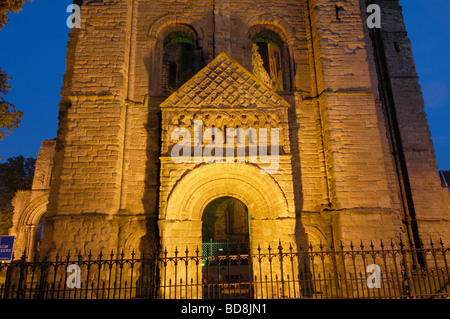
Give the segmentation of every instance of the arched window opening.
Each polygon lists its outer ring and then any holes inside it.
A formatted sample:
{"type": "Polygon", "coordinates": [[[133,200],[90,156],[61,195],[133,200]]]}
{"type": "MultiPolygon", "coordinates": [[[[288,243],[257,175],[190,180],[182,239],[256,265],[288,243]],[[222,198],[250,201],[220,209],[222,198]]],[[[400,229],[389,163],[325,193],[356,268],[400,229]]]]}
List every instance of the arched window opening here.
{"type": "Polygon", "coordinates": [[[253,74],[274,91],[283,91],[283,77],[282,50],[283,42],[279,36],[274,32],[269,30],[265,30],[255,35],[252,40],[252,60],[253,74]]]}
{"type": "Polygon", "coordinates": [[[194,44],[192,39],[185,32],[177,31],[167,35],[164,42],[163,66],[162,85],[162,89],[163,93],[173,93],[194,75],[194,44]]]}
{"type": "Polygon", "coordinates": [[[40,246],[43,238],[43,229],[45,221],[45,213],[40,219],[36,228],[34,235],[33,247],[33,251],[39,251],[40,246]]]}

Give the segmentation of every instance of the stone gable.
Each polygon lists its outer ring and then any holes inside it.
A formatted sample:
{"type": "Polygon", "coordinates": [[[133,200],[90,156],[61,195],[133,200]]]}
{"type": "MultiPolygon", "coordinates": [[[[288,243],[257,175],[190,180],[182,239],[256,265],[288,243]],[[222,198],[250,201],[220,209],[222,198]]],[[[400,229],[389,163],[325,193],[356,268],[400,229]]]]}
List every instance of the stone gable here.
{"type": "MultiPolygon", "coordinates": [[[[28,209],[33,228],[45,212],[42,253],[63,255],[70,250],[82,253],[122,249],[142,252],[150,250],[151,243],[181,246],[202,244],[202,214],[209,203],[222,196],[235,197],[247,206],[253,245],[281,240],[284,246],[313,243],[334,244],[396,239],[402,237],[414,242],[432,237],[450,243],[449,193],[441,187],[417,76],[398,0],[375,0],[383,9],[382,29],[369,31],[365,20],[367,0],[340,1],[339,20],[336,15],[337,1],[319,0],[248,1],[240,0],[208,1],[137,0],[133,1],[92,1],[83,3],[81,28],[71,30],[68,43],[67,68],[62,87],[58,131],[47,206],[42,199],[28,209]],[[280,133],[280,166],[277,174],[261,176],[259,168],[247,163],[174,163],[170,157],[173,130],[181,127],[190,129],[194,120],[202,120],[205,128],[254,130],[278,128],[280,133]],[[166,47],[172,33],[181,33],[190,46],[180,55],[166,47]],[[262,65],[275,84],[275,92],[255,77],[262,65]],[[164,75],[170,84],[170,90],[163,89],[164,75]]],[[[50,180],[36,175],[42,186],[50,180]]],[[[16,208],[27,206],[25,196],[16,208]]]]}
{"type": "Polygon", "coordinates": [[[171,95],[166,101],[161,104],[161,108],[168,107],[196,108],[209,107],[229,107],[233,108],[246,107],[271,108],[283,106],[284,107],[289,107],[288,103],[238,63],[225,53],[221,53],[203,69],[193,77],[176,92],[171,95]]]}

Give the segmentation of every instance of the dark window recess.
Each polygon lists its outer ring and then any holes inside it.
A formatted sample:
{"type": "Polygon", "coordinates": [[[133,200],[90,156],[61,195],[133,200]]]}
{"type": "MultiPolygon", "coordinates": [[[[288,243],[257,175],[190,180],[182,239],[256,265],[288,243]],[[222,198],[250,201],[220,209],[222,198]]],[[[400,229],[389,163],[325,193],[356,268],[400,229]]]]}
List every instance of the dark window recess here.
{"type": "Polygon", "coordinates": [[[268,30],[258,33],[252,40],[252,59],[253,73],[263,82],[269,87],[275,91],[283,91],[283,74],[281,50],[283,43],[279,36],[274,32],[268,30]]]}
{"type": "Polygon", "coordinates": [[[176,62],[168,62],[168,67],[169,71],[168,78],[168,85],[171,86],[176,86],[178,81],[178,66],[176,62]]]}
{"type": "Polygon", "coordinates": [[[172,93],[180,87],[193,76],[194,72],[193,67],[194,63],[193,54],[193,42],[187,34],[183,32],[173,32],[166,37],[164,44],[162,90],[165,93],[172,93]]]}

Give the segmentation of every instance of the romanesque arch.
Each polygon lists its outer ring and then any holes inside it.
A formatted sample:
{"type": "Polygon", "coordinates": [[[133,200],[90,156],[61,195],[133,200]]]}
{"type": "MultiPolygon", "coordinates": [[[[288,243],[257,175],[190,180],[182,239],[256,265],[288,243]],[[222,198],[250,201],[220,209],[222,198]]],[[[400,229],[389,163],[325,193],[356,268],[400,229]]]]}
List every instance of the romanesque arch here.
{"type": "Polygon", "coordinates": [[[175,15],[170,14],[162,17],[150,26],[148,34],[149,40],[152,44],[155,44],[157,40],[162,38],[166,35],[165,32],[167,33],[168,27],[173,26],[177,27],[182,26],[186,26],[185,30],[188,32],[195,32],[197,38],[201,41],[204,37],[204,32],[200,25],[193,19],[189,16],[185,16],[175,15]],[[189,28],[193,31],[188,31],[189,28]]]}
{"type": "MultiPolygon", "coordinates": [[[[160,211],[159,227],[161,239],[161,243],[170,258],[177,254],[186,254],[195,255],[196,250],[202,252],[202,214],[209,203],[218,198],[225,197],[232,197],[238,199],[247,207],[250,221],[250,255],[255,255],[259,253],[266,253],[269,246],[276,250],[280,243],[285,247],[295,246],[295,212],[275,178],[267,174],[261,174],[260,168],[253,164],[239,163],[214,163],[200,165],[187,172],[174,186],[168,197],[167,204],[160,211]]],[[[281,268],[277,261],[265,258],[257,266],[253,264],[253,272],[258,274],[265,273],[272,267],[278,276],[282,275],[282,268],[287,271],[286,264],[281,268]]],[[[183,281],[202,282],[202,274],[193,264],[187,267],[186,275],[178,273],[177,278],[183,281]]],[[[176,267],[169,265],[163,270],[171,279],[177,272],[176,267]]],[[[164,291],[165,296],[170,295],[170,287],[164,291]]],[[[255,297],[260,297],[259,292],[255,292],[255,297]]]]}
{"type": "MultiPolygon", "coordinates": [[[[329,242],[326,236],[322,230],[318,227],[314,226],[305,226],[304,224],[304,231],[306,235],[308,242],[306,243],[308,246],[311,245],[316,248],[320,245],[327,245],[329,242]]],[[[305,245],[304,249],[309,249],[305,245]]]]}
{"type": "Polygon", "coordinates": [[[295,40],[295,30],[285,21],[280,17],[269,14],[262,14],[251,18],[248,22],[249,28],[247,34],[247,42],[252,45],[252,50],[247,50],[247,59],[254,56],[253,44],[255,37],[265,32],[269,32],[275,34],[279,38],[280,42],[277,46],[281,56],[282,81],[283,83],[281,88],[272,88],[278,91],[287,90],[291,90],[293,86],[293,76],[294,72],[293,67],[293,56],[292,47],[295,40]]]}
{"type": "Polygon", "coordinates": [[[270,243],[277,244],[279,240],[286,243],[295,242],[295,214],[294,207],[290,207],[283,191],[273,177],[267,174],[261,174],[260,168],[253,164],[239,163],[214,163],[200,165],[187,173],[173,188],[168,198],[166,207],[161,210],[159,218],[159,228],[163,246],[172,248],[190,246],[193,250],[201,245],[202,214],[207,204],[217,198],[226,196],[236,198],[247,206],[250,216],[250,226],[252,230],[251,239],[252,246],[255,250],[258,244],[265,245],[270,243]]]}
{"type": "Polygon", "coordinates": [[[36,191],[19,191],[16,196],[13,202],[15,209],[13,217],[13,226],[10,231],[10,235],[15,236],[14,252],[21,255],[25,253],[28,258],[32,258],[38,243],[36,239],[36,231],[40,225],[39,224],[47,209],[49,195],[49,191],[45,191],[41,194],[36,195],[36,191]]]}
{"type": "Polygon", "coordinates": [[[277,15],[266,13],[265,14],[257,15],[250,18],[247,23],[250,27],[249,32],[249,36],[253,36],[256,34],[257,30],[258,26],[264,26],[271,29],[279,34],[283,39],[285,41],[290,45],[292,45],[292,43],[295,39],[295,31],[293,27],[287,22],[283,19],[277,15]]]}
{"type": "Polygon", "coordinates": [[[164,73],[164,69],[163,65],[164,61],[164,44],[167,37],[171,34],[177,32],[185,34],[192,42],[192,69],[192,74],[194,74],[200,70],[203,65],[203,56],[202,52],[204,33],[200,25],[190,17],[186,16],[170,15],[165,15],[152,24],[148,33],[148,37],[150,44],[150,57],[152,69],[150,71],[150,88],[152,93],[166,93],[162,86],[164,73]]]}

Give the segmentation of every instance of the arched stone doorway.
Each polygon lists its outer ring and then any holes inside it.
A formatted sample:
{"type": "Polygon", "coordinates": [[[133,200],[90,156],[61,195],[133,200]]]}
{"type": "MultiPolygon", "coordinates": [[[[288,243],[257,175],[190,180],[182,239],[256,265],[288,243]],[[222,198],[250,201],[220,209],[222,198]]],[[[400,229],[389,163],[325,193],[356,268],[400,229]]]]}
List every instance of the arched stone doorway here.
{"type": "MultiPolygon", "coordinates": [[[[161,199],[160,206],[160,213],[158,223],[162,248],[167,251],[167,257],[173,257],[176,251],[179,256],[187,252],[192,256],[197,251],[202,255],[203,231],[203,217],[208,205],[215,200],[226,197],[238,200],[247,208],[250,216],[249,221],[249,229],[250,255],[257,255],[259,246],[265,249],[269,246],[276,248],[281,243],[285,248],[295,244],[295,231],[296,221],[292,197],[286,195],[280,186],[276,177],[268,174],[262,174],[258,166],[246,163],[214,163],[194,166],[181,176],[181,178],[172,184],[168,183],[162,185],[162,189],[170,189],[168,196],[161,199]]],[[[177,282],[203,282],[203,272],[192,263],[181,272],[176,269],[164,269],[168,280],[176,272],[177,282]]],[[[272,266],[276,269],[276,259],[271,265],[262,263],[257,265],[258,269],[251,269],[255,273],[262,274],[272,266]]],[[[177,164],[169,163],[162,163],[168,171],[177,168],[177,164]]],[[[171,295],[166,291],[165,296],[171,295]]],[[[202,296],[202,292],[197,295],[202,296]]]]}
{"type": "Polygon", "coordinates": [[[42,239],[42,231],[44,224],[44,220],[48,202],[49,191],[18,191],[13,201],[15,208],[13,219],[13,225],[10,231],[10,235],[15,236],[14,252],[16,256],[21,256],[24,254],[31,260],[36,252],[39,251],[39,246],[42,239]]]}
{"type": "MultiPolygon", "coordinates": [[[[296,218],[289,139],[288,110],[290,104],[266,86],[256,77],[226,54],[221,53],[160,105],[162,122],[160,168],[159,179],[160,183],[158,221],[159,236],[165,260],[173,264],[164,268],[164,296],[171,298],[201,297],[202,293],[191,292],[190,288],[198,287],[203,284],[202,270],[195,267],[202,253],[203,214],[207,205],[218,198],[231,197],[243,203],[250,213],[249,228],[249,255],[254,256],[260,252],[259,245],[266,251],[273,251],[275,247],[295,245],[296,218]],[[278,137],[271,137],[271,167],[267,170],[268,156],[260,142],[258,155],[250,155],[250,141],[245,143],[245,160],[240,154],[242,149],[230,141],[223,146],[223,157],[215,152],[213,164],[208,153],[207,134],[196,127],[195,121],[207,122],[212,128],[235,129],[269,129],[281,133],[278,137]],[[176,142],[180,127],[194,133],[185,134],[184,143],[176,142]],[[250,88],[259,87],[256,97],[250,88]],[[181,144],[183,148],[182,155],[176,151],[181,144]],[[187,284],[184,291],[180,291],[183,282],[187,284]],[[173,287],[175,281],[178,290],[173,287]]],[[[263,262],[251,265],[253,274],[260,279],[269,272],[271,266],[283,269],[283,265],[270,256],[263,262]]],[[[261,142],[269,140],[259,134],[261,142]]],[[[222,147],[217,143],[216,151],[222,147]]],[[[280,271],[278,278],[286,272],[280,271]]],[[[257,298],[262,295],[252,295],[257,298]]]]}
{"type": "Polygon", "coordinates": [[[202,216],[202,242],[203,244],[212,242],[221,243],[239,244],[248,246],[250,237],[249,222],[249,215],[247,207],[239,200],[232,197],[227,197],[225,196],[211,201],[206,207],[202,216]]]}
{"type": "Polygon", "coordinates": [[[252,295],[251,284],[252,280],[251,257],[249,253],[250,237],[250,216],[247,207],[239,200],[235,198],[226,196],[215,199],[208,204],[205,209],[202,216],[202,262],[203,298],[250,298],[252,295]]]}
{"type": "MultiPolygon", "coordinates": [[[[170,251],[176,248],[183,249],[187,246],[194,251],[202,245],[202,217],[207,205],[217,198],[232,197],[242,202],[250,211],[251,248],[256,249],[259,244],[266,247],[269,243],[276,246],[280,241],[288,245],[295,242],[295,214],[292,199],[288,198],[280,187],[277,180],[269,174],[261,174],[260,168],[256,165],[244,163],[215,163],[211,164],[202,164],[190,170],[179,180],[173,186],[166,200],[162,200],[160,204],[159,228],[160,232],[161,244],[170,251]]],[[[164,185],[165,188],[171,185],[164,185]]]]}

